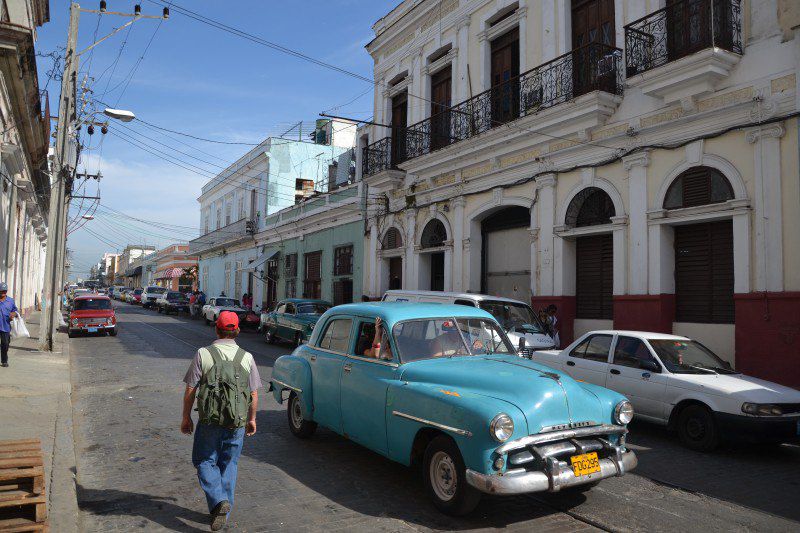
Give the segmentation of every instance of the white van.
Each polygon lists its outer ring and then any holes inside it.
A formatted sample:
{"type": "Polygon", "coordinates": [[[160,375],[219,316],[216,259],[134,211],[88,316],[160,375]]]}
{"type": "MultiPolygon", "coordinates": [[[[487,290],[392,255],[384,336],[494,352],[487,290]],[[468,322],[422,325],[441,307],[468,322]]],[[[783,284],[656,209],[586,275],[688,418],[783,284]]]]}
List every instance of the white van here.
{"type": "Polygon", "coordinates": [[[520,339],[524,336],[526,346],[524,351],[527,356],[535,350],[550,349],[555,347],[555,343],[530,306],[523,302],[507,298],[479,294],[416,290],[387,290],[381,301],[417,302],[466,305],[480,308],[490,313],[504,328],[515,347],[519,346],[520,339]]]}

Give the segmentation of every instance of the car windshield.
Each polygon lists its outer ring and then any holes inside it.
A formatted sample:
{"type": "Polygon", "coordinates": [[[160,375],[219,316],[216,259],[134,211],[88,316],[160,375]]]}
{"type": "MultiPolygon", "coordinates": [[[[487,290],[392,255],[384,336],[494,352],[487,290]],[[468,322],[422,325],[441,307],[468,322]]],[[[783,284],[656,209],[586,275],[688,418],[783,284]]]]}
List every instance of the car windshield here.
{"type": "Polygon", "coordinates": [[[506,331],[513,332],[537,334],[548,334],[529,306],[519,303],[500,301],[485,300],[480,302],[480,308],[490,313],[500,324],[506,331]]]}
{"type": "Polygon", "coordinates": [[[143,293],[143,289],[135,289],[133,292],[134,295],[139,295],[143,293]]]}
{"type": "Polygon", "coordinates": [[[185,295],[181,293],[176,291],[172,291],[167,294],[166,299],[172,301],[181,301],[186,299],[185,295]]]}
{"type": "Polygon", "coordinates": [[[470,356],[496,353],[509,354],[515,353],[506,336],[494,322],[486,319],[470,318],[433,318],[407,321],[396,324],[393,329],[393,336],[402,361],[407,362],[425,359],[458,356],[470,356]]]}
{"type": "Polygon", "coordinates": [[[670,372],[677,373],[707,373],[712,372],[730,374],[737,373],[731,369],[729,364],[721,359],[706,347],[695,341],[663,339],[650,339],[649,342],[660,359],[670,372]]]}
{"type": "Polygon", "coordinates": [[[239,301],[235,299],[231,298],[216,298],[216,306],[223,307],[239,307],[239,301]]]}
{"type": "Polygon", "coordinates": [[[168,291],[167,290],[166,288],[158,287],[149,287],[146,291],[150,294],[163,294],[168,291]]]}
{"type": "Polygon", "coordinates": [[[76,310],[108,310],[112,308],[111,303],[108,299],[104,298],[92,299],[94,298],[77,299],[74,308],[76,310]]]}
{"type": "Polygon", "coordinates": [[[322,314],[326,312],[330,307],[329,305],[321,303],[315,302],[309,302],[305,303],[297,303],[297,314],[322,314]]]}

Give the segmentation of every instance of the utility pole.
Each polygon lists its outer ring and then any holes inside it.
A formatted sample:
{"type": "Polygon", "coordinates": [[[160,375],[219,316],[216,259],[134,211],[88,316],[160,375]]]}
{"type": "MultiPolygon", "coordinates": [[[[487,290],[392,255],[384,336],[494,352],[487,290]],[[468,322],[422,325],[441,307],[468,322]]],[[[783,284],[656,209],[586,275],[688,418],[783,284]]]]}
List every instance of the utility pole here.
{"type": "MultiPolygon", "coordinates": [[[[65,280],[66,226],[72,168],[69,163],[74,163],[76,168],[78,161],[69,161],[73,154],[70,148],[70,141],[73,137],[73,130],[77,124],[77,75],[79,63],[79,57],[118,32],[142,19],[157,19],[166,20],[169,16],[169,9],[164,6],[162,16],[143,15],[139,3],[135,7],[134,13],[124,13],[107,11],[105,1],[101,1],[99,10],[81,9],[79,4],[74,2],[70,4],[70,20],[61,89],[56,135],[54,168],[55,180],[51,187],[48,220],[48,236],[44,288],[45,310],[40,330],[39,345],[40,351],[52,351],[54,333],[57,329],[61,303],[57,295],[65,280]],[[116,28],[112,32],[98,40],[82,51],[77,51],[78,29],[81,11],[103,15],[130,17],[130,21],[116,28]]],[[[129,111],[120,115],[120,110],[107,110],[106,115],[125,121],[131,120],[134,116],[129,111]]],[[[78,159],[77,145],[73,156],[78,159]]]]}
{"type": "Polygon", "coordinates": [[[78,57],[76,51],[80,8],[77,3],[71,3],[70,8],[70,18],[64,68],[61,89],[56,136],[54,171],[55,179],[51,187],[48,220],[48,242],[46,260],[44,292],[46,304],[40,330],[39,347],[40,351],[53,351],[53,335],[57,328],[57,320],[60,309],[60,300],[57,296],[62,279],[65,251],[66,229],[66,187],[69,176],[69,141],[74,120],[76,101],[75,84],[78,67],[78,57]]]}

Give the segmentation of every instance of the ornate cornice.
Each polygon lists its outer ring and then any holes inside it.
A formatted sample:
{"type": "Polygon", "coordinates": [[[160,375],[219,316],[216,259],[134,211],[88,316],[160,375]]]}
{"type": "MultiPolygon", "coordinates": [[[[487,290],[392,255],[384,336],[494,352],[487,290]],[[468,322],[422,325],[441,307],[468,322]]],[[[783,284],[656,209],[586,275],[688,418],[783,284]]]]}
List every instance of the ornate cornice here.
{"type": "Polygon", "coordinates": [[[757,127],[747,130],[746,137],[747,141],[752,144],[764,138],[775,138],[780,139],[785,133],[785,128],[781,122],[757,127]]]}
{"type": "Polygon", "coordinates": [[[624,168],[628,171],[635,167],[645,167],[649,166],[650,162],[649,151],[642,151],[622,158],[624,168]]]}

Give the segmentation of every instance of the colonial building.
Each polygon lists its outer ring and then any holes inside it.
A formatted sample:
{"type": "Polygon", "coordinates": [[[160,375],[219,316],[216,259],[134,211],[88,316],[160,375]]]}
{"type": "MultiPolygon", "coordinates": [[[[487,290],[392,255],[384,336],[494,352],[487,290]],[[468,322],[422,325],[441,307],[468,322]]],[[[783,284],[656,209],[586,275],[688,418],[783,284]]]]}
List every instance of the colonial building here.
{"type": "Polygon", "coordinates": [[[151,264],[144,265],[143,262],[146,257],[153,254],[156,250],[155,246],[139,244],[129,244],[123,251],[118,260],[119,264],[118,271],[122,272],[124,276],[126,285],[135,288],[144,286],[141,283],[149,283],[153,269],[151,264]],[[144,268],[149,267],[149,269],[144,268]]]}
{"type": "Polygon", "coordinates": [[[200,204],[200,237],[189,242],[189,253],[198,257],[199,286],[210,298],[224,293],[228,296],[239,298],[245,293],[255,294],[254,302],[261,301],[263,291],[255,275],[245,273],[245,266],[260,256],[259,245],[255,236],[267,228],[267,219],[280,210],[304,201],[314,195],[328,190],[329,165],[354,148],[356,131],[355,123],[333,120],[318,121],[313,143],[281,138],[269,138],[246,154],[205,185],[198,200],[200,204]]]}
{"type": "Polygon", "coordinates": [[[744,372],[800,386],[800,242],[792,231],[800,222],[800,179],[798,175],[798,71],[800,61],[800,5],[774,0],[648,0],[557,0],[550,2],[495,0],[406,0],[374,25],[375,39],[366,46],[375,63],[374,125],[359,132],[359,169],[369,187],[369,198],[385,197],[385,207],[370,216],[365,268],[366,294],[377,298],[389,287],[483,292],[529,300],[537,307],[554,302],[559,308],[563,343],[588,330],[609,327],[672,332],[699,339],[744,372]]]}
{"type": "Polygon", "coordinates": [[[34,45],[38,28],[49,21],[49,3],[45,0],[9,0],[0,4],[0,131],[0,178],[2,185],[0,193],[0,281],[6,282],[19,308],[26,313],[38,305],[43,283],[50,183],[47,162],[50,128],[50,113],[47,93],[42,91],[39,85],[34,45]]]}
{"type": "Polygon", "coordinates": [[[155,253],[153,257],[156,265],[153,280],[156,285],[175,291],[187,292],[196,289],[197,256],[189,255],[189,244],[175,244],[166,247],[155,253]]]}

